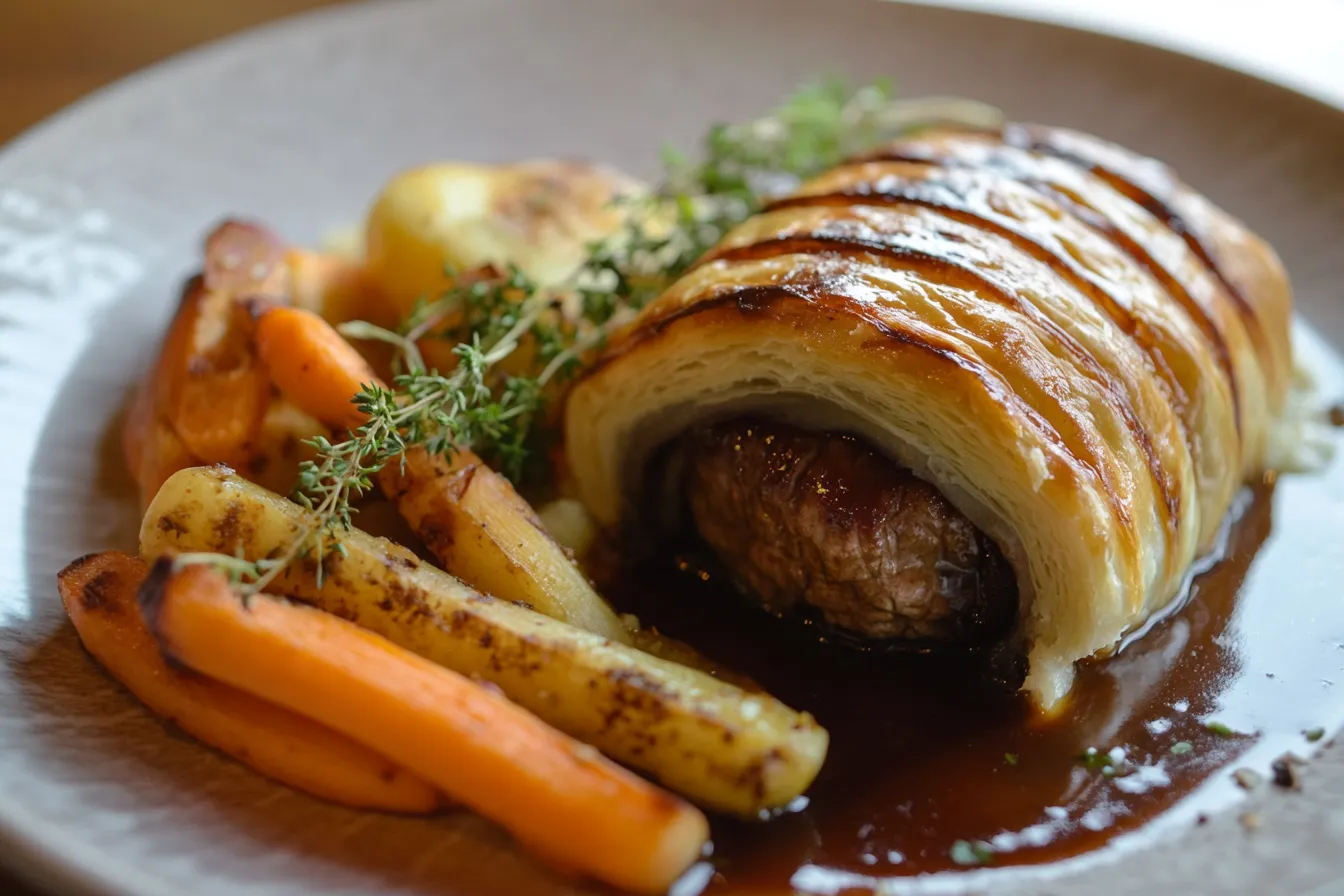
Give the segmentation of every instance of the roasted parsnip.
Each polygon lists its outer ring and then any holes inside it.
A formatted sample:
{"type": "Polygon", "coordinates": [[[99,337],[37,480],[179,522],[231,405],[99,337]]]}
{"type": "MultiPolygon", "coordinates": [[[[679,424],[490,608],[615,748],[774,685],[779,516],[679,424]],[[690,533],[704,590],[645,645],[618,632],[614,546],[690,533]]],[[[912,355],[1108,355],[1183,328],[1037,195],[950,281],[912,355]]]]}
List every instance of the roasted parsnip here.
{"type": "MultiPolygon", "coordinates": [[[[829,736],[809,715],[797,713],[765,694],[750,694],[704,673],[671,663],[511,603],[484,596],[390,542],[353,530],[341,534],[342,552],[327,551],[322,558],[323,584],[318,586],[318,558],[311,552],[274,579],[269,590],[309,603],[352,621],[450,669],[496,683],[509,697],[544,720],[710,808],[749,816],[784,805],[810,785],[824,758],[829,736]]],[[[301,536],[308,522],[304,508],[237,477],[223,467],[185,469],[169,479],[151,504],[141,529],[141,551],[148,559],[176,552],[217,552],[255,559],[277,555],[301,536]]]]}
{"type": "Polygon", "coordinates": [[[457,451],[449,459],[415,447],[406,453],[404,463],[390,462],[379,478],[385,493],[440,563],[468,585],[495,597],[526,604],[541,613],[623,643],[630,643],[630,634],[606,602],[596,592],[568,554],[547,532],[533,508],[517,493],[506,478],[492,470],[470,451],[457,451]]]}

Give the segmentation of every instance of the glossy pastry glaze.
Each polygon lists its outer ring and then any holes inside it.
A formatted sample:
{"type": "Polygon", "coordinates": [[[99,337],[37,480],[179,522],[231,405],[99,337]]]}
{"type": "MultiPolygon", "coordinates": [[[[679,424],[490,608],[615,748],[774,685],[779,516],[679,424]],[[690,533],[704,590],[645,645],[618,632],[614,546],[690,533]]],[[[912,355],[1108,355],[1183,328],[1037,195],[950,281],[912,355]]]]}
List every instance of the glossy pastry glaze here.
{"type": "Polygon", "coordinates": [[[1283,402],[1291,367],[1288,337],[1291,298],[1283,271],[1269,247],[1180,183],[1161,165],[1080,134],[1014,125],[1001,134],[939,132],[901,141],[872,157],[825,173],[741,226],[615,339],[605,361],[576,387],[568,406],[569,457],[581,496],[605,524],[627,520],[639,510],[638,473],[652,450],[698,420],[751,410],[821,429],[853,432],[930,482],[1001,547],[1017,574],[1030,669],[1026,687],[1047,708],[1067,694],[1074,661],[1110,647],[1176,595],[1195,558],[1211,546],[1238,486],[1262,466],[1268,431],[1283,402]]]}

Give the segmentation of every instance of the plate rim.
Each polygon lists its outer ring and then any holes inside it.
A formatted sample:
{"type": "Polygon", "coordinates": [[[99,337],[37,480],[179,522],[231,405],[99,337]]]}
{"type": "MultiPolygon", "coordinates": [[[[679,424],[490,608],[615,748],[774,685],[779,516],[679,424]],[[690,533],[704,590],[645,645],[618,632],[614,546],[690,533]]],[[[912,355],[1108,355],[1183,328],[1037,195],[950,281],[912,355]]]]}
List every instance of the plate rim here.
{"type": "MultiPolygon", "coordinates": [[[[0,143],[0,170],[15,159],[38,150],[45,140],[59,139],[62,128],[77,127],[79,120],[98,110],[133,99],[139,91],[176,73],[223,59],[261,40],[282,40],[288,32],[325,27],[338,20],[394,14],[397,8],[422,4],[425,0],[342,0],[332,5],[295,12],[179,51],[129,73],[78,98],[0,143]]],[[[98,866],[106,863],[105,852],[64,836],[57,826],[15,804],[0,801],[0,871],[9,872],[39,892],[73,893],[94,896],[174,896],[161,880],[129,864],[114,865],[115,879],[98,866]]],[[[1344,120],[1344,102],[1313,94],[1263,73],[1202,54],[1197,48],[1152,43],[1137,36],[1105,30],[1104,22],[1062,22],[1039,10],[986,9],[952,0],[844,0],[850,4],[883,3],[951,16],[1025,24],[1053,34],[1060,40],[1098,40],[1132,53],[1147,52],[1196,64],[1212,77],[1233,78],[1276,92],[1281,99],[1313,107],[1308,114],[1344,120]]],[[[1344,887],[1343,876],[1310,892],[1323,894],[1344,887]]],[[[22,481],[27,482],[32,471],[24,470],[22,481]]],[[[431,0],[445,6],[453,0],[431,0]]]]}

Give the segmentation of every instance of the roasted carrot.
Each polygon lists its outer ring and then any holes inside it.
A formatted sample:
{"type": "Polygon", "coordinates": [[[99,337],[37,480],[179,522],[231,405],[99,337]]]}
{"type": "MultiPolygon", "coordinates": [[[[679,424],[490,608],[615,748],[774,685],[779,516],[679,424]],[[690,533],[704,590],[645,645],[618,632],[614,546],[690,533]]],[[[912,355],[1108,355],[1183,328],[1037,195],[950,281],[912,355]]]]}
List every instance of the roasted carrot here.
{"type": "Polygon", "coordinates": [[[190,363],[200,311],[200,305],[206,293],[203,276],[198,275],[189,279],[183,286],[177,310],[165,333],[155,362],[146,375],[143,388],[149,391],[149,401],[157,414],[166,414],[177,405],[180,383],[190,363]]]}
{"type": "Polygon", "coordinates": [[[398,321],[396,308],[381,296],[363,264],[341,256],[294,248],[285,253],[285,263],[290,273],[290,296],[293,306],[311,311],[334,323],[352,320],[362,320],[388,327],[395,327],[398,321]]]}
{"type": "Polygon", "coordinates": [[[153,390],[149,387],[147,380],[137,384],[129,398],[122,421],[121,438],[122,455],[127,468],[138,483],[138,473],[149,432],[157,417],[156,409],[153,402],[153,390]]]}
{"type": "Polygon", "coordinates": [[[158,358],[146,380],[144,401],[165,421],[193,454],[204,460],[243,466],[264,417],[271,390],[270,380],[251,349],[251,320],[244,310],[229,294],[208,291],[201,276],[188,280],[177,312],[164,339],[158,358]]]}
{"type": "Polygon", "coordinates": [[[136,466],[131,469],[133,477],[139,487],[140,505],[143,509],[150,504],[164,482],[178,471],[201,464],[201,460],[191,453],[170,425],[162,419],[155,418],[151,422],[139,447],[136,466]]]}
{"type": "Polygon", "coordinates": [[[236,370],[207,374],[189,375],[180,386],[179,401],[171,417],[174,430],[193,453],[207,461],[245,467],[263,423],[270,398],[271,385],[264,369],[255,363],[236,370]]]}
{"type": "Polygon", "coordinates": [[[294,307],[274,306],[262,310],[256,321],[255,338],[258,353],[279,390],[296,405],[329,426],[340,429],[356,429],[366,421],[353,402],[353,398],[366,385],[377,382],[377,377],[367,362],[329,323],[313,312],[294,307]]]}
{"type": "Polygon", "coordinates": [[[550,727],[499,694],[406,651],[355,625],[315,609],[254,595],[245,606],[219,571],[196,565],[171,573],[172,560],[162,559],[140,597],[142,609],[164,652],[186,666],[335,728],[424,776],[448,794],[502,825],[541,856],[615,885],[643,892],[663,892],[700,854],[709,834],[705,817],[696,809],[550,727]]]}
{"type": "Polygon", "coordinates": [[[252,323],[250,314],[231,294],[207,291],[201,286],[199,296],[183,310],[193,316],[191,337],[169,375],[175,377],[174,398],[164,409],[178,435],[196,455],[211,461],[239,466],[244,463],[260,428],[271,393],[271,381],[252,348],[252,323]]]}
{"type": "Polygon", "coordinates": [[[65,607],[85,647],[109,672],[156,713],[172,719],[187,732],[270,777],[321,798],[353,806],[408,813],[427,813],[442,804],[437,789],[362,745],[318,723],[223,684],[168,665],[144,624],[135,596],[146,574],[145,564],[137,558],[113,551],[77,559],[58,574],[58,586],[65,607]]]}

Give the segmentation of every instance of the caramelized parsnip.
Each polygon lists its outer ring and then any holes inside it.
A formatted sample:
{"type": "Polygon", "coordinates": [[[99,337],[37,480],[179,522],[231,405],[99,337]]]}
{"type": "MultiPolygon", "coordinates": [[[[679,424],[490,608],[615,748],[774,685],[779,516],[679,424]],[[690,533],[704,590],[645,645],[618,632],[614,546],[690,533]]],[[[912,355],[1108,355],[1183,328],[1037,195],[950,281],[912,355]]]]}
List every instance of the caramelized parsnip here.
{"type": "Polygon", "coordinates": [[[406,453],[404,463],[389,463],[380,476],[381,485],[408,523],[443,566],[469,585],[485,593],[528,606],[544,614],[622,643],[630,643],[630,635],[615,613],[597,593],[566,551],[548,534],[532,507],[518,495],[510,483],[469,451],[456,451],[450,460],[415,447],[406,453]]]}

